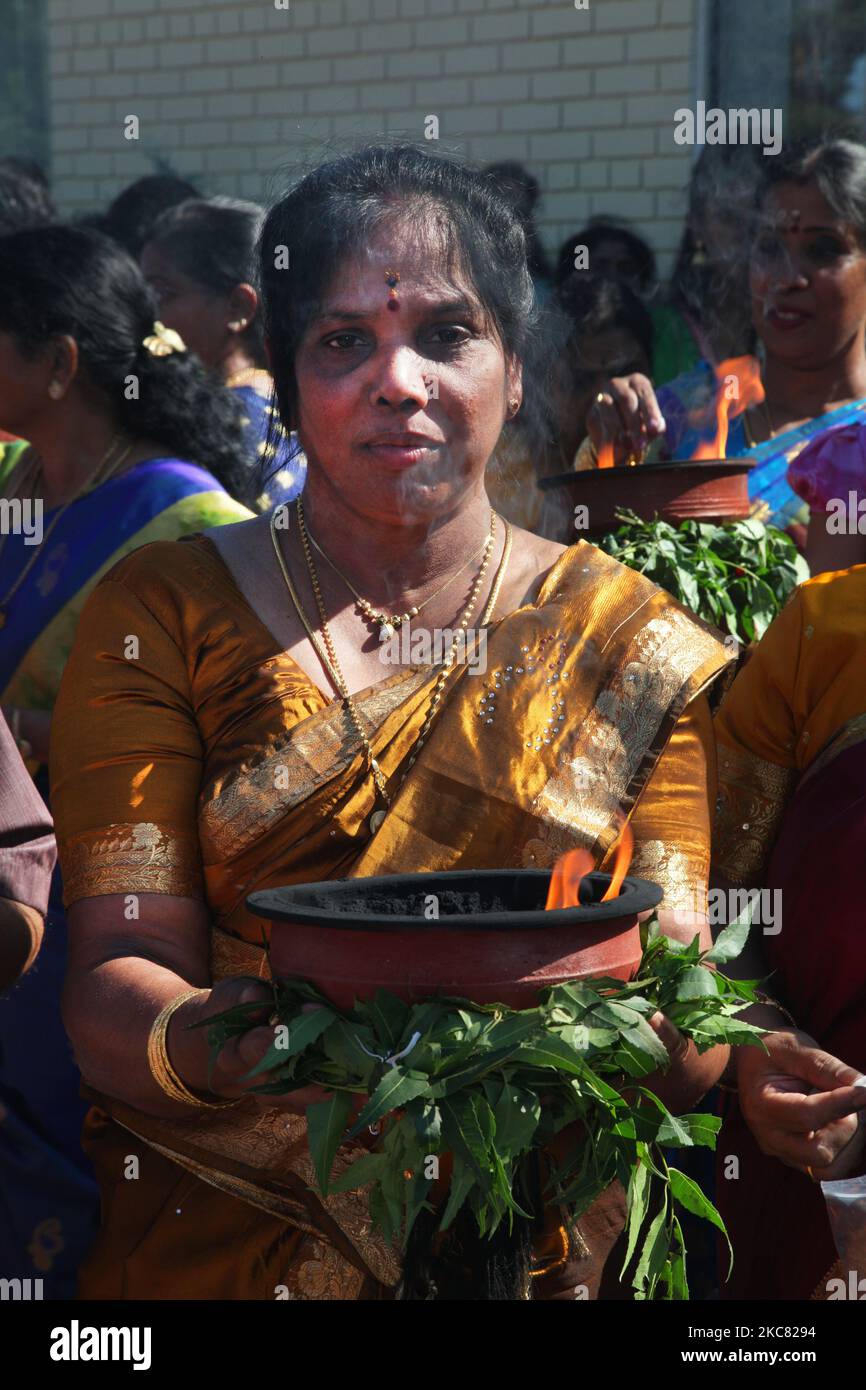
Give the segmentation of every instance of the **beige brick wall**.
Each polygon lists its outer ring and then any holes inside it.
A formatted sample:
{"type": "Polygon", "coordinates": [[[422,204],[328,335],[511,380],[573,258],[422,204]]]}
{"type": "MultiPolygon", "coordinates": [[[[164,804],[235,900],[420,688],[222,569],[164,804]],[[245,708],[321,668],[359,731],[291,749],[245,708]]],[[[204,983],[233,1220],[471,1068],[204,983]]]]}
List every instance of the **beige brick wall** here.
{"type": "Polygon", "coordinates": [[[526,163],[543,185],[540,229],[551,251],[590,214],[609,212],[635,220],[667,262],[678,237],[690,151],[673,144],[673,112],[699,95],[700,0],[589,0],[589,9],[576,9],[572,0],[290,0],[288,9],[275,8],[282,0],[47,0],[54,179],[59,203],[68,211],[96,208],[162,158],[206,190],[266,200],[302,167],[352,138],[399,134],[422,141],[426,116],[439,117],[439,149],[457,150],[480,162],[513,157],[526,163]],[[140,119],[140,140],[124,139],[124,119],[133,113],[140,119]]]}

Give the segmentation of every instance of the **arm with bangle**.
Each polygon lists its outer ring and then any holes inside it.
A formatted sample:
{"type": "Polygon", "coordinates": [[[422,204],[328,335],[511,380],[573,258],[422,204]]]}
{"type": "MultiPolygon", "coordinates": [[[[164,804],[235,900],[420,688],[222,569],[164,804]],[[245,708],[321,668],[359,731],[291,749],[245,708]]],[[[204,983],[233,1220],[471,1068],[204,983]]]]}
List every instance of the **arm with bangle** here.
{"type": "MultiPolygon", "coordinates": [[[[200,1110],[237,1104],[264,1078],[245,1079],[275,1039],[271,1015],[271,990],[265,981],[236,977],[209,985],[209,912],[204,902],[155,893],[139,894],[139,921],[124,922],[124,895],[116,894],[81,899],[69,908],[69,962],[63,1000],[63,1019],[86,1084],[148,1114],[172,1118],[200,1110]],[[188,1027],[237,1003],[262,1002],[261,1018],[246,1034],[227,1043],[209,1076],[206,1030],[188,1027]]],[[[319,1087],[309,1087],[285,1097],[253,1098],[263,1106],[299,1112],[326,1094],[319,1087]]]]}

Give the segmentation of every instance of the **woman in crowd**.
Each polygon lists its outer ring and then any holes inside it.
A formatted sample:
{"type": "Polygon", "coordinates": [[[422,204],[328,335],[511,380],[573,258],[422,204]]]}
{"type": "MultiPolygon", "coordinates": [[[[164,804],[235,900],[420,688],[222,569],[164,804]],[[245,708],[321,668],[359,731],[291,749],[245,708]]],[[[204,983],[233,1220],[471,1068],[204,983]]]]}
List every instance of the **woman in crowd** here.
{"type": "MultiPolygon", "coordinates": [[[[805,520],[806,507],[787,479],[790,465],[814,436],[829,428],[866,419],[866,147],[840,139],[784,153],[766,162],[765,182],[752,236],[749,278],[753,326],[760,342],[760,375],[765,398],[731,419],[726,455],[754,460],[748,488],[758,514],[782,526],[805,520]]],[[[699,444],[715,438],[718,401],[731,384],[718,380],[708,361],[699,370],[657,391],[642,374],[610,381],[588,416],[589,436],[582,449],[582,461],[591,463],[602,443],[612,443],[617,463],[662,438],[652,453],[659,457],[690,458],[699,444]]]]}
{"type": "Polygon", "coordinates": [[[612,377],[627,377],[635,374],[652,375],[654,352],[653,324],[650,315],[636,294],[620,281],[595,278],[584,280],[575,275],[559,289],[557,297],[571,328],[562,362],[565,369],[565,379],[557,383],[558,446],[562,472],[572,466],[577,447],[586,434],[587,415],[600,389],[612,377]]]}
{"type": "Polygon", "coordinates": [[[253,485],[249,501],[258,500],[260,479],[265,478],[263,507],[292,500],[303,488],[306,464],[295,439],[287,438],[277,418],[271,378],[267,370],[255,266],[255,249],[263,217],[262,209],[251,203],[222,197],[186,202],[159,217],[143,247],[141,265],[159,300],[161,316],[166,325],[178,332],[190,350],[234,392],[241,405],[253,485]]]}
{"type": "MultiPolygon", "coordinates": [[[[321,1200],[315,1194],[301,1110],[322,1093],[313,1088],[261,1103],[244,1077],[274,1038],[264,1023],[223,1049],[210,1076],[203,1031],[188,1028],[240,1000],[269,1000],[262,924],[244,905],[250,891],[286,882],[475,866],[550,866],[567,847],[586,845],[598,866],[607,862],[623,807],[636,835],[635,869],[663,885],[662,928],[690,939],[700,924],[673,920],[705,888],[714,760],[706,690],[730,659],[717,634],[644,579],[583,542],[568,550],[510,526],[489,507],[484,472],[505,420],[521,408],[521,364],[535,309],[522,226],[489,178],[407,146],[366,149],[315,169],[269,213],[260,244],[290,248],[291,278],[261,254],[265,323],[283,424],[297,430],[310,465],[306,487],[286,530],[265,516],[176,545],[155,545],[117,566],[90,599],[64,680],[54,738],[53,791],[73,947],[63,1013],[93,1101],[85,1139],[103,1188],[105,1224],[80,1282],[83,1297],[272,1299],[279,1284],[295,1299],[392,1297],[401,1280],[399,1256],[369,1229],[364,1191],[321,1200]],[[453,646],[442,664],[382,667],[381,629],[413,611],[429,631],[485,629],[488,678],[475,681],[453,646]],[[123,1181],[123,1158],[141,1155],[139,1181],[123,1181]],[[138,661],[124,660],[123,638],[138,633],[138,661]],[[123,915],[130,893],[139,907],[135,922],[123,915]]],[[[582,1255],[554,1209],[536,1253],[534,1296],[573,1298],[580,1283],[594,1291],[626,1210],[617,1185],[580,1221],[591,1251],[582,1255]]],[[[728,1053],[677,1046],[670,1070],[653,1081],[672,1107],[688,1106],[714,1083],[728,1053]]],[[[358,1156],[352,1146],[340,1149],[340,1166],[358,1156]]]]}
{"type": "Polygon", "coordinates": [[[862,860],[866,815],[866,565],[820,576],[801,585],[771,626],[726,695],[716,717],[720,797],[713,839],[713,877],[723,888],[768,889],[775,910],[753,926],[748,952],[735,964],[742,977],[766,978],[778,1004],[764,1004],[745,1015],[768,1030],[768,1055],[753,1048],[737,1049],[731,1075],[739,1094],[731,1096],[719,1142],[719,1201],[737,1257],[728,1296],[764,1300],[827,1297],[825,1277],[837,1258],[819,1181],[866,1173],[866,1090],[853,1084],[866,1072],[866,959],[864,955],[862,860]],[[730,1156],[739,1159],[738,1173],[731,1173],[730,1156]]]}
{"type": "Polygon", "coordinates": [[[694,166],[689,180],[687,217],[666,296],[666,306],[676,325],[674,341],[679,346],[684,328],[692,344],[692,361],[668,373],[664,369],[667,364],[659,361],[656,381],[668,382],[697,364],[700,359],[714,364],[754,350],[754,328],[751,321],[747,279],[748,239],[742,234],[752,217],[761,180],[761,160],[750,145],[705,146],[694,166]]]}
{"type": "MultiPolygon", "coordinates": [[[[531,429],[532,409],[525,404],[517,418],[506,427],[487,468],[486,487],[493,506],[512,522],[542,535],[562,530],[558,495],[537,488],[538,478],[568,472],[573,466],[575,453],[586,432],[586,416],[600,388],[612,376],[651,372],[653,344],[652,320],[640,300],[622,281],[574,275],[558,288],[554,302],[545,311],[544,337],[548,340],[548,358],[543,375],[545,383],[544,431],[531,429]]],[[[539,362],[531,369],[539,375],[539,362]]]]}
{"type": "MultiPolygon", "coordinates": [[[[251,513],[229,494],[243,478],[243,441],[233,400],[156,320],[156,303],[135,263],[106,237],[81,229],[49,226],[0,239],[0,425],[32,446],[9,445],[0,457],[0,487],[9,514],[23,523],[0,538],[0,699],[11,728],[43,795],[47,795],[49,743],[54,702],[84,602],[106,569],[140,545],[248,517],[251,513]]],[[[79,1136],[82,1112],[76,1072],[58,1012],[67,945],[59,877],[55,878],[40,964],[0,1006],[4,1082],[19,1092],[36,1151],[48,1141],[60,1158],[84,1165],[79,1136]]],[[[134,668],[136,629],[132,624],[125,649],[134,668]]],[[[19,1176],[6,1176],[13,1201],[19,1176]]]]}
{"type": "Polygon", "coordinates": [[[585,281],[597,278],[617,281],[644,300],[650,318],[653,342],[653,368],[645,372],[657,381],[667,381],[694,366],[699,357],[698,348],[684,316],[660,295],[656,275],[656,258],[648,243],[618,219],[599,216],[591,219],[586,227],[566,238],[559,251],[555,281],[557,296],[562,293],[572,280],[585,281]]]}

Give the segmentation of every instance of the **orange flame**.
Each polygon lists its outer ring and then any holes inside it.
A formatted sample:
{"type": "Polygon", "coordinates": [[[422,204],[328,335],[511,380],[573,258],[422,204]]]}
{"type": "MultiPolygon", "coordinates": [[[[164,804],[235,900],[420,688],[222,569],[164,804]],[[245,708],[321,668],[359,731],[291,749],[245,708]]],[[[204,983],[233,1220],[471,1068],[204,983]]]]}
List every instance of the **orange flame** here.
{"type": "Polygon", "coordinates": [[[629,823],[624,817],[620,816],[620,832],[615,844],[615,853],[613,870],[610,884],[602,898],[603,902],[616,898],[619,894],[632,859],[634,840],[633,832],[629,823]]]}
{"type": "Polygon", "coordinates": [[[592,870],[594,862],[591,854],[583,848],[576,848],[567,852],[558,859],[553,867],[545,910],[554,910],[578,905],[580,883],[583,877],[592,870]]]}
{"type": "Polygon", "coordinates": [[[608,442],[604,442],[597,450],[597,468],[601,469],[612,468],[614,465],[614,449],[612,443],[608,442]]]}
{"type": "MultiPolygon", "coordinates": [[[[553,866],[545,910],[555,910],[580,905],[579,891],[582,878],[594,868],[593,856],[586,849],[576,848],[561,856],[553,866]]],[[[608,901],[618,896],[632,858],[634,838],[629,822],[620,813],[618,817],[620,826],[619,835],[614,843],[615,855],[611,881],[601,901],[608,901]]]]}
{"type": "Polygon", "coordinates": [[[757,358],[747,355],[722,361],[716,369],[717,404],[716,411],[716,434],[712,440],[700,443],[693,454],[695,460],[725,458],[730,422],[750,406],[758,404],[765,398],[757,358]]]}

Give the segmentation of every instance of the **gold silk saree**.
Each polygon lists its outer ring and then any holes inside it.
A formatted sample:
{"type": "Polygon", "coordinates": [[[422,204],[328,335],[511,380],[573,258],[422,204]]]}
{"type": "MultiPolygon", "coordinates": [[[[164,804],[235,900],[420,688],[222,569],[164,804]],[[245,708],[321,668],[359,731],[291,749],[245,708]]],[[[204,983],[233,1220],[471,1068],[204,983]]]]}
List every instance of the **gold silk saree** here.
{"type": "MultiPolygon", "coordinates": [[[[409,778],[398,783],[425,717],[439,667],[404,668],[354,697],[394,800],[375,837],[368,830],[374,795],[364,753],[340,702],[328,700],[275,641],[246,602],[210,540],[200,538],[150,546],[120,563],[98,587],[84,611],[55,716],[52,791],[67,903],[92,896],[152,892],[202,899],[212,914],[212,976],[269,975],[262,923],[244,907],[249,892],[280,884],[385,873],[513,866],[547,867],[565,850],[583,845],[603,867],[625,812],[636,836],[632,872],[660,882],[670,908],[706,903],[711,811],[715,796],[715,747],[705,690],[732,658],[716,632],[653,585],[584,541],[562,553],[535,599],[488,629],[486,670],[457,666],[446,684],[442,707],[409,778]],[[126,656],[130,635],[137,639],[135,660],[126,656]]],[[[85,1140],[103,1186],[104,1226],[81,1282],[83,1297],[365,1298],[390,1296],[400,1276],[399,1255],[370,1229],[363,1190],[322,1201],[314,1192],[303,1119],[246,1102],[232,1109],[171,1120],[149,1116],[94,1092],[85,1140]],[[123,1181],[124,1155],[141,1155],[141,1180],[123,1181]]],[[[362,1151],[348,1146],[337,1155],[338,1172],[362,1151]]]]}

